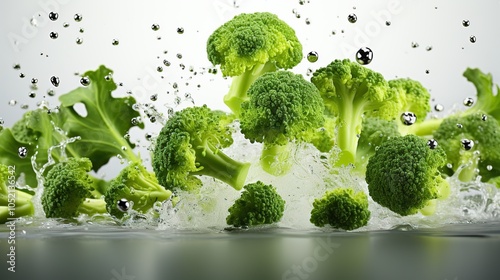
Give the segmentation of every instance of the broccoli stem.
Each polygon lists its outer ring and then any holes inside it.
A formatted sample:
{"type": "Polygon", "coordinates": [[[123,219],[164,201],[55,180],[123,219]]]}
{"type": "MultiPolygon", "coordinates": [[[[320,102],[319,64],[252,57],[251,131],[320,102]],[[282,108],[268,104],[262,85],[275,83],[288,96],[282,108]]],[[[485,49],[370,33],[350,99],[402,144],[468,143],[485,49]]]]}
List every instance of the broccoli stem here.
{"type": "Polygon", "coordinates": [[[290,161],[291,153],[291,148],[289,143],[283,145],[265,144],[260,158],[260,162],[264,171],[268,173],[276,176],[280,176],[286,174],[290,169],[292,165],[290,161]]]}
{"type": "Polygon", "coordinates": [[[97,199],[87,198],[78,208],[78,212],[82,214],[86,214],[90,216],[97,214],[102,214],[107,213],[106,204],[106,202],[102,199],[97,199]]]}
{"type": "Polygon", "coordinates": [[[422,122],[416,123],[410,126],[409,126],[407,130],[403,129],[401,131],[403,135],[406,134],[413,134],[419,136],[432,136],[434,132],[438,129],[443,120],[442,118],[440,119],[433,119],[425,120],[422,122]]]}
{"type": "Polygon", "coordinates": [[[220,180],[228,184],[236,190],[241,190],[243,187],[250,167],[250,163],[243,163],[232,159],[211,144],[205,143],[205,147],[199,147],[195,149],[196,153],[196,160],[199,164],[201,168],[200,170],[192,173],[192,175],[206,175],[220,180]]]}
{"type": "Polygon", "coordinates": [[[272,62],[268,62],[264,64],[258,64],[243,73],[239,76],[233,77],[232,81],[231,86],[228,93],[224,97],[224,102],[231,110],[236,116],[239,116],[241,112],[241,103],[248,99],[246,94],[249,88],[254,81],[258,78],[264,74],[268,72],[276,71],[276,67],[272,62]]]}
{"type": "Polygon", "coordinates": [[[9,215],[12,213],[11,212],[8,206],[0,206],[0,224],[5,224],[9,219],[22,217],[25,216],[30,216],[34,214],[34,208],[33,204],[30,198],[30,200],[20,199],[16,198],[16,203],[14,209],[13,207],[14,215],[9,215]]]}

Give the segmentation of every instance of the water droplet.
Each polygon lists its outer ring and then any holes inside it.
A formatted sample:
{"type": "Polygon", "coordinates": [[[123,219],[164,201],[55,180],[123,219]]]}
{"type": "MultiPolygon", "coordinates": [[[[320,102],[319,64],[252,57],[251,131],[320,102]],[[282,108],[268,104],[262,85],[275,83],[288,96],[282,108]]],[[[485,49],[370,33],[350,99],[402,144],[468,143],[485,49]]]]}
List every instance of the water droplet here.
{"type": "Polygon", "coordinates": [[[126,146],[122,146],[121,149],[123,151],[127,151],[127,147],[126,146]]]}
{"type": "Polygon", "coordinates": [[[163,72],[163,67],[159,66],[157,68],[157,72],[163,72]]]}
{"type": "Polygon", "coordinates": [[[317,61],[319,57],[317,52],[316,51],[312,51],[308,53],[307,56],[308,61],[312,63],[317,62],[317,61]]]}
{"type": "Polygon", "coordinates": [[[312,69],[308,68],[306,71],[306,76],[308,76],[312,75],[313,71],[312,69]]]}
{"type": "Polygon", "coordinates": [[[178,35],[179,34],[183,34],[184,32],[184,28],[182,27],[178,27],[177,30],[178,35]]]}
{"type": "Polygon", "coordinates": [[[430,51],[434,48],[431,46],[427,46],[426,49],[426,51],[430,51]]]}
{"type": "Polygon", "coordinates": [[[107,75],[103,78],[107,81],[111,81],[112,77],[112,76],[110,73],[109,75],[107,75]]]}
{"type": "Polygon", "coordinates": [[[387,21],[385,22],[386,26],[390,26],[391,25],[391,21],[387,21]]]}
{"type": "Polygon", "coordinates": [[[37,84],[38,83],[38,79],[36,78],[32,78],[31,81],[32,84],[37,84]]]}
{"type": "Polygon", "coordinates": [[[373,53],[371,49],[367,47],[362,47],[364,48],[359,49],[356,54],[356,60],[359,64],[364,65],[370,64],[373,58],[373,53]]]}
{"type": "Polygon", "coordinates": [[[31,91],[28,96],[31,98],[35,98],[36,97],[36,93],[33,91],[31,91]]]}
{"type": "Polygon", "coordinates": [[[450,163],[447,163],[446,166],[447,168],[452,169],[453,167],[454,166],[450,163]]]}
{"type": "Polygon", "coordinates": [[[302,5],[306,4],[305,3],[305,0],[299,0],[299,4],[302,5]]]}
{"type": "Polygon", "coordinates": [[[472,140],[466,139],[462,139],[461,142],[464,149],[467,150],[467,151],[472,149],[474,145],[474,142],[472,140]]]}
{"type": "Polygon", "coordinates": [[[59,13],[54,12],[50,12],[49,14],[49,18],[51,21],[55,21],[57,20],[59,15],[57,14],[59,13]]]}
{"type": "Polygon", "coordinates": [[[90,85],[90,81],[91,82],[89,78],[87,77],[83,77],[80,79],[80,83],[84,86],[86,86],[90,85]]]}
{"type": "Polygon", "coordinates": [[[440,112],[444,110],[444,106],[441,104],[436,104],[434,107],[435,111],[440,112]]]}
{"type": "Polygon", "coordinates": [[[347,18],[350,23],[356,23],[357,19],[357,15],[355,14],[349,14],[347,18]]]}
{"type": "Polygon", "coordinates": [[[34,17],[33,16],[30,20],[30,24],[35,27],[38,25],[38,22],[36,18],[34,17]]]}
{"type": "Polygon", "coordinates": [[[51,82],[53,86],[58,87],[60,83],[60,79],[56,76],[52,76],[50,79],[50,83],[51,82]]]}
{"type": "Polygon", "coordinates": [[[140,124],[141,123],[140,118],[136,117],[131,119],[131,124],[135,126],[140,124]]]}
{"type": "Polygon", "coordinates": [[[425,71],[426,74],[429,74],[430,72],[429,68],[428,70],[427,68],[425,71]]]}
{"type": "Polygon", "coordinates": [[[172,64],[167,60],[165,60],[167,59],[163,60],[163,64],[168,67],[169,66],[172,64]]]}
{"type": "Polygon", "coordinates": [[[25,78],[25,74],[24,73],[20,73],[19,76],[21,78],[25,78]]]}
{"type": "Polygon", "coordinates": [[[0,126],[3,126],[4,124],[5,123],[3,118],[0,118],[0,126]]]}
{"type": "Polygon", "coordinates": [[[412,48],[416,48],[420,46],[419,45],[417,42],[411,42],[411,46],[412,48]]]}
{"type": "Polygon", "coordinates": [[[119,45],[119,40],[117,39],[113,39],[112,41],[112,45],[115,46],[119,45]]]}
{"type": "Polygon", "coordinates": [[[123,198],[117,201],[117,208],[122,212],[127,212],[130,208],[130,204],[128,200],[124,198],[123,198]]]}
{"type": "Polygon", "coordinates": [[[457,128],[462,129],[463,127],[463,125],[459,123],[456,124],[457,128]]]}
{"type": "Polygon", "coordinates": [[[476,36],[472,35],[472,37],[471,35],[469,39],[471,43],[476,43],[477,39],[476,41],[476,36]]]}
{"type": "Polygon", "coordinates": [[[178,85],[175,81],[172,85],[173,88],[176,89],[178,88],[178,85]]]}
{"type": "Polygon", "coordinates": [[[17,103],[17,101],[13,99],[9,101],[8,104],[8,105],[13,106],[15,106],[17,103]]]}
{"type": "Polygon", "coordinates": [[[434,149],[437,148],[438,144],[438,143],[435,139],[431,139],[427,141],[427,145],[428,145],[430,149],[434,149]]]}
{"type": "Polygon", "coordinates": [[[145,134],[145,139],[149,141],[150,140],[152,139],[153,135],[152,133],[148,132],[145,134]]]}
{"type": "Polygon", "coordinates": [[[77,38],[76,39],[76,43],[80,45],[81,44],[83,43],[83,38],[79,37],[77,38]]]}
{"type": "Polygon", "coordinates": [[[130,139],[130,135],[131,134],[127,133],[123,136],[125,138],[123,139],[129,140],[130,139]]]}
{"type": "Polygon", "coordinates": [[[185,69],[185,65],[181,63],[180,65],[179,63],[179,67],[182,69],[180,70],[183,70],[185,69]]]}
{"type": "Polygon", "coordinates": [[[482,121],[486,121],[488,117],[487,115],[483,114],[482,113],[482,118],[481,116],[482,121]]]}
{"type": "Polygon", "coordinates": [[[462,23],[463,26],[466,27],[470,26],[470,21],[468,20],[463,20],[462,23]]]}
{"type": "Polygon", "coordinates": [[[155,123],[156,121],[156,117],[155,116],[151,116],[149,119],[151,123],[155,123]]]}
{"type": "Polygon", "coordinates": [[[153,101],[157,101],[158,97],[158,94],[154,94],[150,96],[150,100],[153,101]]]}
{"type": "Polygon", "coordinates": [[[67,22],[64,22],[63,25],[64,28],[66,28],[70,26],[71,25],[67,22]]]}
{"type": "Polygon", "coordinates": [[[416,122],[417,118],[417,117],[414,113],[410,112],[405,112],[401,114],[400,119],[403,124],[408,126],[412,125],[416,122]]]}
{"type": "Polygon", "coordinates": [[[160,29],[160,25],[155,23],[156,24],[152,24],[151,29],[154,31],[158,31],[160,29]]]}
{"type": "MultiPolygon", "coordinates": [[[[306,24],[309,25],[311,24],[309,23],[311,23],[309,18],[306,18],[305,21],[306,24]]],[[[300,18],[300,16],[301,15],[297,14],[297,17],[300,18]]]]}
{"type": "Polygon", "coordinates": [[[74,19],[76,22],[80,22],[83,18],[82,14],[77,13],[77,14],[74,15],[74,19]]]}
{"type": "Polygon", "coordinates": [[[183,54],[179,53],[175,56],[179,59],[182,59],[182,55],[183,54]]]}
{"type": "Polygon", "coordinates": [[[22,69],[21,68],[20,64],[17,63],[13,65],[13,69],[18,70],[22,69]]]}
{"type": "Polygon", "coordinates": [[[19,147],[18,150],[18,156],[21,158],[26,158],[28,154],[28,149],[25,147],[19,147]]]}
{"type": "Polygon", "coordinates": [[[474,103],[474,99],[470,97],[468,97],[464,99],[463,104],[468,107],[471,107],[474,103]]]}
{"type": "Polygon", "coordinates": [[[51,96],[55,96],[55,91],[51,89],[48,89],[47,92],[48,95],[51,96]]]}

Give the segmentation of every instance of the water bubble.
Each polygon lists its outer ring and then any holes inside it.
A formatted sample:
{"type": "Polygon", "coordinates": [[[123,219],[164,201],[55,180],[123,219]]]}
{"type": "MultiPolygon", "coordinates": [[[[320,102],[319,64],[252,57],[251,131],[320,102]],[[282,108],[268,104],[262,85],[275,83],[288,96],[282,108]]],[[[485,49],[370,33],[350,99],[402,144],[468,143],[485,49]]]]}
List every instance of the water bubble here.
{"type": "Polygon", "coordinates": [[[50,79],[50,83],[51,82],[53,86],[58,87],[60,83],[60,79],[56,76],[52,76],[50,79]]]}
{"type": "Polygon", "coordinates": [[[38,22],[36,18],[34,17],[33,16],[30,20],[30,24],[35,27],[38,26],[38,22]]]}
{"type": "Polygon", "coordinates": [[[154,94],[150,96],[150,100],[153,101],[157,101],[158,97],[158,94],[154,94]]]}
{"type": "Polygon", "coordinates": [[[28,154],[28,149],[25,147],[19,147],[18,150],[18,156],[21,158],[26,158],[28,154]]]}
{"type": "Polygon", "coordinates": [[[463,20],[462,23],[463,26],[466,27],[470,26],[470,21],[468,20],[463,20]]]}
{"type": "Polygon", "coordinates": [[[463,104],[468,107],[471,107],[474,103],[474,99],[470,97],[468,97],[464,99],[463,104]]]}
{"type": "Polygon", "coordinates": [[[119,40],[117,39],[113,39],[112,41],[112,45],[115,46],[119,45],[119,40]]]}
{"type": "Polygon", "coordinates": [[[76,43],[80,45],[81,44],[83,43],[83,38],[79,37],[77,38],[76,39],[76,43]]]}
{"type": "Polygon", "coordinates": [[[169,66],[172,64],[167,60],[165,60],[167,59],[163,60],[163,64],[168,67],[169,66]]]}
{"type": "Polygon", "coordinates": [[[129,140],[130,139],[130,135],[131,134],[127,133],[123,136],[125,138],[123,139],[129,140]]]}
{"type": "Polygon", "coordinates": [[[151,29],[154,31],[158,31],[160,29],[160,25],[155,23],[156,24],[152,24],[151,29]]]}
{"type": "Polygon", "coordinates": [[[30,107],[29,106],[28,104],[22,104],[20,107],[21,109],[26,110],[30,107]]]}
{"type": "MultiPolygon", "coordinates": [[[[310,23],[311,23],[309,18],[306,18],[305,21],[306,25],[310,25],[310,23]]],[[[297,16],[298,17],[300,18],[300,16],[298,13],[297,16]]]]}
{"type": "Polygon", "coordinates": [[[36,93],[33,91],[31,91],[28,96],[31,98],[35,98],[36,97],[36,93]]]}
{"type": "Polygon", "coordinates": [[[77,13],[77,14],[74,15],[74,19],[76,22],[80,22],[83,18],[82,14],[77,13]]]}
{"type": "Polygon", "coordinates": [[[416,48],[420,46],[419,45],[417,42],[411,42],[411,46],[412,48],[416,48]]]}
{"type": "Polygon", "coordinates": [[[153,138],[153,134],[149,132],[148,131],[145,135],[145,139],[149,141],[150,140],[153,138]]]}
{"type": "Polygon", "coordinates": [[[457,128],[462,129],[463,127],[463,125],[459,123],[456,124],[457,128]]]}
{"type": "Polygon", "coordinates": [[[64,22],[63,25],[64,28],[66,28],[70,26],[71,25],[67,22],[64,22]]]}
{"type": "Polygon", "coordinates": [[[316,51],[312,51],[308,53],[307,56],[308,61],[313,63],[317,61],[319,57],[317,52],[316,51]]]}
{"type": "Polygon", "coordinates": [[[178,85],[175,81],[172,85],[173,88],[176,89],[178,88],[178,85]]]}
{"type": "Polygon", "coordinates": [[[438,112],[440,112],[444,110],[444,106],[441,104],[437,104],[434,106],[434,110],[438,112]]]}
{"type": "Polygon", "coordinates": [[[179,53],[175,56],[179,59],[182,59],[182,55],[183,54],[179,53]]]}
{"type": "Polygon", "coordinates": [[[13,106],[15,106],[17,103],[17,101],[13,99],[9,101],[8,104],[8,105],[13,106]]]}
{"type": "Polygon", "coordinates": [[[149,119],[151,123],[155,123],[156,121],[156,117],[155,116],[151,116],[149,119]]]}
{"type": "Polygon", "coordinates": [[[452,169],[453,167],[454,166],[450,163],[447,163],[446,166],[447,168],[452,169]]]}
{"type": "Polygon", "coordinates": [[[157,68],[157,72],[163,72],[163,67],[159,66],[157,68]]]}
{"type": "Polygon", "coordinates": [[[356,23],[357,19],[357,15],[355,14],[349,14],[347,18],[350,23],[356,23]]]}
{"type": "Polygon", "coordinates": [[[123,151],[127,151],[127,147],[126,146],[122,146],[121,149],[123,151]]]}
{"type": "Polygon", "coordinates": [[[427,141],[427,145],[428,145],[430,149],[434,149],[437,148],[438,144],[438,143],[435,139],[431,139],[427,141]]]}
{"type": "Polygon", "coordinates": [[[109,75],[107,75],[103,78],[107,81],[111,81],[112,77],[112,76],[110,73],[109,75]]]}
{"type": "Polygon", "coordinates": [[[182,27],[178,27],[177,30],[178,35],[179,34],[183,34],[184,32],[184,28],[182,27]]]}
{"type": "Polygon", "coordinates": [[[19,76],[21,78],[25,78],[25,74],[24,73],[20,73],[19,76]]]}
{"type": "Polygon", "coordinates": [[[37,84],[38,83],[38,79],[36,78],[32,78],[31,81],[32,84],[37,84]]]}
{"type": "Polygon", "coordinates": [[[140,124],[141,123],[140,118],[136,117],[135,117],[131,119],[131,124],[135,126],[140,124]]]}
{"type": "Polygon", "coordinates": [[[117,201],[117,208],[122,212],[127,212],[130,208],[130,204],[128,200],[124,198],[123,198],[117,201]]]}
{"type": "Polygon", "coordinates": [[[50,20],[52,21],[56,21],[58,18],[59,14],[55,12],[50,12],[49,15],[48,14],[50,20]]]}
{"type": "Polygon", "coordinates": [[[476,36],[472,35],[472,37],[471,35],[469,39],[471,43],[475,43],[477,40],[476,41],[476,36]]]}
{"type": "Polygon", "coordinates": [[[306,71],[306,76],[308,76],[312,75],[313,71],[312,69],[308,68],[306,71]]]}
{"type": "Polygon", "coordinates": [[[386,26],[390,26],[391,25],[391,21],[387,21],[385,22],[386,26]]]}
{"type": "Polygon", "coordinates": [[[18,70],[22,69],[21,68],[20,64],[17,63],[13,65],[13,69],[18,70]]]}
{"type": "Polygon", "coordinates": [[[87,77],[82,77],[80,80],[80,82],[83,86],[87,86],[90,85],[90,79],[87,77]]]}
{"type": "Polygon", "coordinates": [[[299,0],[299,4],[302,5],[306,4],[305,3],[305,0],[299,0]]]}
{"type": "Polygon", "coordinates": [[[55,91],[51,89],[48,89],[47,92],[48,95],[51,96],[55,96],[55,91]]]}
{"type": "Polygon", "coordinates": [[[84,33],[85,29],[84,31],[84,28],[80,28],[79,31],[80,33],[84,33]]]}
{"type": "Polygon", "coordinates": [[[429,74],[430,72],[429,68],[428,70],[427,68],[425,71],[426,74],[429,74]]]}
{"type": "Polygon", "coordinates": [[[482,114],[481,120],[484,121],[486,121],[488,117],[486,116],[488,115],[482,114]]]}
{"type": "Polygon", "coordinates": [[[367,47],[363,47],[358,50],[356,54],[356,60],[359,64],[363,65],[367,65],[368,64],[372,61],[373,57],[373,53],[371,49],[367,47]]]}
{"type": "Polygon", "coordinates": [[[431,46],[427,46],[426,49],[426,51],[430,51],[434,48],[431,46]]]}
{"type": "Polygon", "coordinates": [[[5,124],[3,123],[5,123],[3,118],[0,118],[0,126],[3,125],[5,124]]]}
{"type": "Polygon", "coordinates": [[[488,171],[489,171],[493,170],[493,166],[491,165],[487,165],[487,167],[486,167],[488,171]]]}
{"type": "Polygon", "coordinates": [[[400,119],[403,124],[408,126],[412,125],[416,122],[417,118],[417,117],[414,113],[410,112],[405,112],[401,114],[400,119]]]}
{"type": "Polygon", "coordinates": [[[179,63],[179,67],[182,69],[180,70],[183,70],[185,69],[185,65],[181,63],[180,65],[179,63]]]}
{"type": "Polygon", "coordinates": [[[461,142],[464,149],[467,150],[467,151],[472,149],[474,145],[474,142],[472,140],[466,139],[462,139],[461,142]]]}

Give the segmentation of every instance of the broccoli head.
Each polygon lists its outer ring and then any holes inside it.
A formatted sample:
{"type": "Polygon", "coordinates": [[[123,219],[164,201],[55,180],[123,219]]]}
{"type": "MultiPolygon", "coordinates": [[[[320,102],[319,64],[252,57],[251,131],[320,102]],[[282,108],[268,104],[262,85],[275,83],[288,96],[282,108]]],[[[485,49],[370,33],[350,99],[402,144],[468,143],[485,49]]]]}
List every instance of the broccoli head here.
{"type": "Polygon", "coordinates": [[[417,213],[419,211],[425,214],[433,214],[432,207],[435,203],[434,199],[447,197],[449,190],[449,184],[441,175],[439,170],[447,162],[445,151],[439,146],[429,146],[426,139],[411,135],[392,137],[380,145],[373,156],[369,160],[366,169],[366,181],[368,185],[369,193],[375,202],[403,216],[417,213]]]}
{"type": "Polygon", "coordinates": [[[106,213],[106,205],[104,199],[93,197],[94,187],[94,179],[88,174],[92,169],[92,162],[87,158],[68,158],[67,161],[63,161],[56,164],[50,169],[45,178],[44,188],[41,199],[43,209],[47,218],[62,218],[69,219],[78,217],[81,214],[93,215],[106,213]]]}
{"type": "Polygon", "coordinates": [[[335,142],[341,152],[335,164],[339,166],[351,164],[355,163],[358,140],[358,136],[361,132],[363,115],[372,116],[376,115],[381,118],[391,120],[396,113],[397,108],[395,99],[390,97],[394,94],[390,90],[387,82],[382,75],[363,66],[356,62],[345,59],[343,60],[335,60],[325,67],[319,69],[314,72],[311,81],[319,90],[325,105],[326,113],[337,117],[337,130],[335,142]],[[395,106],[388,106],[391,104],[395,106]]]}
{"type": "Polygon", "coordinates": [[[16,188],[16,182],[15,169],[9,167],[0,163],[0,224],[4,224],[10,219],[26,216],[30,216],[34,214],[34,207],[31,194],[24,192],[16,188]]]}
{"type": "Polygon", "coordinates": [[[209,61],[215,65],[219,65],[224,76],[234,77],[230,90],[224,98],[224,102],[235,114],[239,115],[241,102],[246,101],[246,92],[255,79],[267,72],[274,71],[279,68],[284,69],[290,69],[299,63],[302,59],[302,46],[291,27],[273,14],[265,12],[248,13],[238,15],[215,30],[207,40],[207,53],[209,61]]]}
{"type": "Polygon", "coordinates": [[[151,209],[152,209],[155,203],[164,201],[170,198],[172,194],[171,190],[167,190],[160,185],[159,184],[155,174],[149,171],[139,162],[132,162],[123,169],[121,171],[117,177],[111,181],[110,185],[105,194],[105,200],[108,212],[115,217],[120,218],[124,215],[123,209],[119,208],[117,204],[120,200],[125,199],[129,202],[133,202],[133,209],[141,213],[145,213],[151,209]]]}
{"type": "Polygon", "coordinates": [[[313,84],[307,81],[300,75],[294,74],[288,71],[279,71],[265,74],[255,81],[247,92],[249,99],[242,103],[242,109],[240,119],[241,132],[252,142],[259,142],[265,144],[260,158],[263,170],[274,175],[284,175],[289,169],[291,152],[290,145],[291,141],[302,142],[306,141],[313,142],[314,136],[318,134],[325,121],[323,114],[324,106],[320,94],[313,84]]]}
{"type": "Polygon", "coordinates": [[[445,172],[451,175],[456,172],[459,167],[461,168],[458,177],[463,182],[472,181],[475,177],[477,168],[484,182],[493,177],[500,175],[500,170],[491,167],[500,166],[500,124],[492,116],[479,112],[458,117],[449,117],[444,120],[434,134],[434,138],[447,154],[447,162],[451,164],[452,168],[445,168],[445,172]]]}
{"type": "Polygon", "coordinates": [[[353,230],[365,226],[370,218],[371,213],[368,209],[368,199],[366,194],[362,192],[354,192],[354,190],[349,188],[336,188],[336,189],[326,192],[323,197],[314,201],[310,220],[315,226],[322,227],[329,224],[331,227],[347,230],[353,230]]]}
{"type": "Polygon", "coordinates": [[[234,204],[228,209],[229,213],[226,219],[227,225],[233,225],[237,227],[242,226],[251,226],[276,223],[279,222],[283,215],[285,206],[285,202],[272,185],[267,185],[260,181],[259,181],[245,185],[240,198],[236,200],[234,204]]]}
{"type": "MultiPolygon", "coordinates": [[[[153,169],[161,185],[170,190],[179,189],[193,191],[201,187],[201,180],[194,175],[205,175],[218,179],[239,190],[243,187],[250,165],[249,163],[244,163],[234,160],[222,152],[221,149],[227,147],[233,143],[231,132],[227,126],[221,124],[220,114],[212,111],[205,105],[200,107],[189,107],[175,113],[165,124],[157,138],[153,154],[153,169]]],[[[227,123],[224,118],[221,123],[227,123]]]]}

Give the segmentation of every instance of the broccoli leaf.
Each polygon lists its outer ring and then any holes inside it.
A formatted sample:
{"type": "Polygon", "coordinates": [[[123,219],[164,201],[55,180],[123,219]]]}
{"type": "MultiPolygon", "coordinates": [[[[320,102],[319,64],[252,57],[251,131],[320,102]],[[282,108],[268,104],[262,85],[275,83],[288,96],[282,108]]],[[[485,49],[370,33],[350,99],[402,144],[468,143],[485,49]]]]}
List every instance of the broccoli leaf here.
{"type": "Polygon", "coordinates": [[[31,158],[35,152],[35,146],[27,143],[21,143],[15,139],[11,130],[7,128],[0,131],[0,163],[7,166],[11,166],[15,167],[16,175],[14,176],[19,177],[23,172],[25,175],[25,183],[32,187],[36,187],[37,185],[36,177],[31,164],[31,158]],[[24,147],[27,149],[27,153],[26,157],[20,157],[18,153],[20,147],[24,147]]]}

